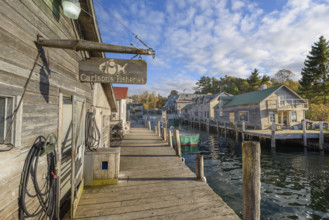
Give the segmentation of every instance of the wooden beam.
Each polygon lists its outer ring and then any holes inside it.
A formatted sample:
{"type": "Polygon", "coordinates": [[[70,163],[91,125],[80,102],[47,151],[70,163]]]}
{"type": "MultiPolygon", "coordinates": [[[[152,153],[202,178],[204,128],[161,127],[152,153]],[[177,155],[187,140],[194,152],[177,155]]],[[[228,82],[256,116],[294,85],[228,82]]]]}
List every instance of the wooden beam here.
{"type": "Polygon", "coordinates": [[[82,51],[103,52],[118,53],[133,54],[150,55],[154,55],[155,53],[154,51],[147,49],[139,49],[132,47],[123,46],[108,44],[101,43],[97,42],[81,40],[74,40],[68,39],[70,40],[56,39],[38,39],[37,42],[38,46],[57,48],[65,49],[69,49],[79,51],[84,50],[82,51]]]}

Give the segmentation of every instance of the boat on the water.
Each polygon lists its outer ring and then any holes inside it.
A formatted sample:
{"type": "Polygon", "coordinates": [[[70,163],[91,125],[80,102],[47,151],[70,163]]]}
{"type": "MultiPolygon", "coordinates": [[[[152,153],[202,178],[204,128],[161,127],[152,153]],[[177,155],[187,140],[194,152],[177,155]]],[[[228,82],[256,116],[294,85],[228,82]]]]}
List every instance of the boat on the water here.
{"type": "MultiPolygon", "coordinates": [[[[183,131],[180,131],[180,140],[181,146],[189,146],[198,145],[199,140],[199,136],[201,135],[195,133],[191,133],[183,131]]],[[[174,137],[172,137],[172,141],[174,145],[175,144],[174,141],[174,137]]]]}

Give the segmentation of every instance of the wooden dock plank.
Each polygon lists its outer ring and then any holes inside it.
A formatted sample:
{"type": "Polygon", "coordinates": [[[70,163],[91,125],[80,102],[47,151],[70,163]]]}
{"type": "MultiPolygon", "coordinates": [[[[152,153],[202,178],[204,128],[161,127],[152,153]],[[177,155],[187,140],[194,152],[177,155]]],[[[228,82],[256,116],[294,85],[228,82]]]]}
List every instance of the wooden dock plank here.
{"type": "Polygon", "coordinates": [[[157,134],[144,128],[134,127],[125,137],[121,144],[120,173],[118,185],[114,185],[94,187],[86,187],[83,193],[77,209],[75,218],[82,219],[209,219],[240,219],[234,212],[208,185],[201,181],[197,181],[195,175],[176,155],[174,150],[161,140],[157,134]]]}

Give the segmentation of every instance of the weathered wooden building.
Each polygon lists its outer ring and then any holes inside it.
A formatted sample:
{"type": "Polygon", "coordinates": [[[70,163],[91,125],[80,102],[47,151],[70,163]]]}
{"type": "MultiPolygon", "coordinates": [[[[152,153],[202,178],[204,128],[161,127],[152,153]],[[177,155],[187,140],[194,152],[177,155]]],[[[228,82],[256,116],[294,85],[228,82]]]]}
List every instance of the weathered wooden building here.
{"type": "Polygon", "coordinates": [[[253,127],[259,129],[269,129],[272,125],[273,122],[282,128],[291,128],[297,125],[296,129],[300,125],[302,120],[305,119],[305,112],[308,108],[308,101],[302,98],[297,94],[286,86],[283,85],[279,86],[234,96],[222,97],[218,105],[214,107],[217,108],[219,122],[224,122],[232,125],[239,124],[241,125],[244,120],[247,126],[253,127]]]}
{"type": "MultiPolygon", "coordinates": [[[[37,36],[47,39],[80,39],[101,42],[97,24],[92,0],[79,0],[82,10],[78,20],[72,20],[66,17],[63,13],[60,0],[49,0],[9,1],[0,1],[0,34],[0,109],[0,132],[0,139],[2,144],[15,110],[17,112],[12,129],[9,133],[6,142],[12,144],[13,148],[8,151],[4,151],[5,147],[1,144],[0,161],[0,219],[18,219],[18,199],[21,175],[27,154],[37,137],[41,135],[47,137],[51,132],[57,136],[58,142],[56,148],[58,160],[58,173],[60,201],[60,206],[64,211],[64,207],[72,208],[76,203],[75,199],[83,186],[82,175],[82,170],[85,134],[85,118],[86,112],[94,112],[96,123],[100,132],[99,147],[110,147],[110,120],[111,112],[116,111],[116,105],[111,84],[89,83],[82,83],[79,79],[79,61],[85,60],[91,57],[104,57],[104,53],[98,52],[80,52],[55,48],[38,48],[36,44],[37,36]],[[17,110],[25,88],[26,91],[21,104],[17,110]],[[31,79],[28,85],[24,88],[31,72],[31,79]]],[[[32,209],[38,203],[32,200],[27,202],[32,209]]],[[[41,162],[46,165],[44,157],[41,162]]],[[[38,174],[43,175],[42,168],[38,174]]]]}
{"type": "Polygon", "coordinates": [[[214,108],[219,102],[220,97],[225,97],[231,95],[225,92],[221,92],[223,93],[214,94],[210,94],[201,96],[194,99],[193,98],[193,103],[190,111],[193,116],[193,120],[198,121],[204,122],[205,123],[209,123],[210,121],[214,121],[215,117],[215,110],[214,108]]]}
{"type": "Polygon", "coordinates": [[[175,109],[177,113],[178,117],[182,118],[182,109],[186,106],[193,103],[193,98],[199,97],[203,95],[201,94],[179,94],[178,98],[175,101],[175,109]]]}

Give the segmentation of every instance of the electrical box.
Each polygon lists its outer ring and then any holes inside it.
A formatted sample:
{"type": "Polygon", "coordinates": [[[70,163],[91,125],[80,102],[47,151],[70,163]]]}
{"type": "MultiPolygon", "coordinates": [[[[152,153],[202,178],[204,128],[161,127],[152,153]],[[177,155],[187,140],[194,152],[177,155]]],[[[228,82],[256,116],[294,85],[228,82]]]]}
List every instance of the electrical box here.
{"type": "Polygon", "coordinates": [[[118,180],[119,173],[120,167],[120,147],[113,147],[111,148],[99,148],[98,151],[89,151],[85,153],[84,164],[84,184],[87,186],[108,185],[109,184],[117,184],[118,180]]]}

